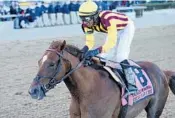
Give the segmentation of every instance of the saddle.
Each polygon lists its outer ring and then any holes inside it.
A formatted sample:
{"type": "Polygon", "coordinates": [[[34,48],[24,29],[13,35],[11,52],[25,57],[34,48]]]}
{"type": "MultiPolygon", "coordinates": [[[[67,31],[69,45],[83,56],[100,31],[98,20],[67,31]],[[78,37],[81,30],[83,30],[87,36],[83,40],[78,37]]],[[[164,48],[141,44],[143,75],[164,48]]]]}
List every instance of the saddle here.
{"type": "Polygon", "coordinates": [[[104,60],[99,60],[93,59],[93,62],[98,65],[100,66],[111,75],[112,79],[118,84],[120,84],[118,85],[122,88],[127,88],[126,83],[127,82],[125,78],[124,71],[123,73],[123,69],[120,64],[121,63],[108,62],[110,61],[104,60]]]}

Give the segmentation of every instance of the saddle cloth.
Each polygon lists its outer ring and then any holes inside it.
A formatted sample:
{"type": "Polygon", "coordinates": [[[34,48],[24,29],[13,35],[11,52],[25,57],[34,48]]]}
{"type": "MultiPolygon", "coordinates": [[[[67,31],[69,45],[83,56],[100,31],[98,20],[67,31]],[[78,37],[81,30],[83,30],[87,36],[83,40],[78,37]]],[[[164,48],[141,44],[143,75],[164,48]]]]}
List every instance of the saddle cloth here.
{"type": "Polygon", "coordinates": [[[122,67],[119,67],[119,65],[116,66],[118,66],[117,69],[113,69],[115,68],[107,66],[102,67],[112,76],[113,80],[117,82],[121,87],[122,106],[128,105],[132,105],[148,97],[149,96],[154,94],[154,91],[152,83],[150,79],[144,70],[137,64],[134,61],[130,60],[126,60],[121,63],[125,64],[123,65],[129,67],[133,70],[135,77],[135,79],[137,90],[135,93],[130,93],[127,87],[127,81],[123,72],[122,67]]]}

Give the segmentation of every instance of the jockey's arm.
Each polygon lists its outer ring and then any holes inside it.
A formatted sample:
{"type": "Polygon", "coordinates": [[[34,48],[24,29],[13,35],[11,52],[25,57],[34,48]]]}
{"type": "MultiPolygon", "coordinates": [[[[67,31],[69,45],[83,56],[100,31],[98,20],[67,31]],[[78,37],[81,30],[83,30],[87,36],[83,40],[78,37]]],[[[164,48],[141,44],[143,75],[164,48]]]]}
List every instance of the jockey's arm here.
{"type": "Polygon", "coordinates": [[[91,50],[94,46],[95,42],[94,38],[93,29],[84,28],[86,39],[86,43],[85,43],[87,47],[88,45],[89,50],[91,50]]]}
{"type": "Polygon", "coordinates": [[[102,52],[106,53],[107,52],[111,49],[114,48],[115,44],[116,46],[117,40],[117,30],[116,23],[112,21],[110,23],[112,24],[107,28],[108,34],[108,38],[104,45],[102,47],[102,52]]]}

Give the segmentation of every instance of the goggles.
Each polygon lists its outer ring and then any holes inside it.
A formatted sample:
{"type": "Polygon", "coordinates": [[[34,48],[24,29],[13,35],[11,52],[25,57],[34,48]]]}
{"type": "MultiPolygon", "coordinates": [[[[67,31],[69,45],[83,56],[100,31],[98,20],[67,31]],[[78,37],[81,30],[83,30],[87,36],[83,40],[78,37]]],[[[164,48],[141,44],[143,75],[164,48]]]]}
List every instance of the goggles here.
{"type": "Polygon", "coordinates": [[[80,16],[81,20],[84,22],[90,22],[93,18],[90,16],[80,16]]]}

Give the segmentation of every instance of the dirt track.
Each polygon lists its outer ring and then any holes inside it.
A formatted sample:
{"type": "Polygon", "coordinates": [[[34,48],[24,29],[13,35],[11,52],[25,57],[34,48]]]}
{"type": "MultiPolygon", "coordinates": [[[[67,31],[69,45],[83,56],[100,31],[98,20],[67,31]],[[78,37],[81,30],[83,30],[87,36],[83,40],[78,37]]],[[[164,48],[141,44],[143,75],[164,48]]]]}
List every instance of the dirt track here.
{"type": "MultiPolygon", "coordinates": [[[[31,99],[27,92],[31,82],[37,70],[37,62],[45,50],[53,39],[49,39],[45,40],[31,40],[9,41],[4,41],[6,40],[0,42],[0,104],[0,118],[68,118],[68,111],[70,100],[69,92],[64,83],[59,84],[56,88],[48,93],[46,98],[42,101],[38,101],[31,99]]],[[[154,27],[146,29],[137,29],[132,46],[130,58],[136,60],[144,60],[154,62],[159,65],[163,69],[168,69],[175,70],[175,65],[174,61],[175,55],[174,51],[175,49],[175,25],[173,26],[154,27]]],[[[174,118],[175,114],[175,95],[174,97],[171,92],[167,102],[161,118],[174,118]]],[[[82,36],[78,37],[64,38],[63,39],[67,39],[68,43],[79,44],[78,46],[82,47],[82,36]]],[[[97,34],[100,44],[103,37],[97,34]]],[[[142,118],[146,116],[143,112],[138,118],[142,118]]]]}

